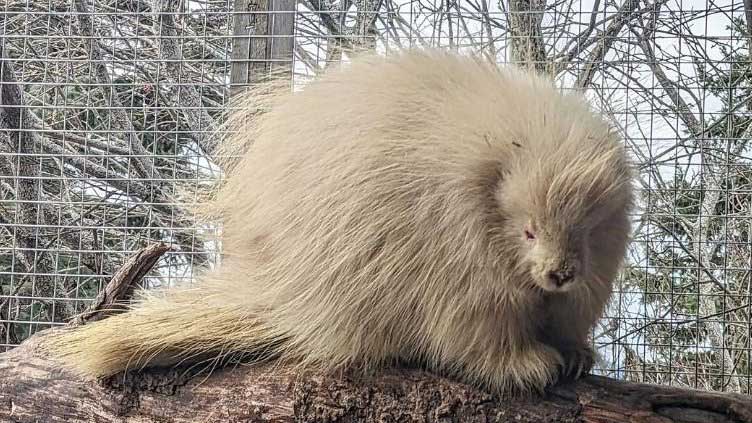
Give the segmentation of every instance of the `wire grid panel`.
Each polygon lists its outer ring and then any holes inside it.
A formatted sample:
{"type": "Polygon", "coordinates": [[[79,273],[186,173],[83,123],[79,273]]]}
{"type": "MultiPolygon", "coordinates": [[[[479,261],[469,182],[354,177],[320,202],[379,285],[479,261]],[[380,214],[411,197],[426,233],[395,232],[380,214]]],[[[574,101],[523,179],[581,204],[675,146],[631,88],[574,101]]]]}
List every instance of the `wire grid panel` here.
{"type": "Polygon", "coordinates": [[[749,137],[752,132],[752,73],[749,60],[752,23],[741,1],[643,0],[504,0],[496,3],[485,0],[264,0],[253,2],[237,0],[118,0],[7,0],[0,8],[2,66],[0,70],[0,328],[0,347],[11,348],[37,330],[62,323],[83,310],[128,255],[152,242],[166,242],[173,247],[146,280],[146,285],[167,285],[191,280],[192,270],[215,264],[217,248],[213,238],[217,228],[196,221],[190,211],[200,192],[213,189],[220,173],[213,163],[215,140],[223,135],[223,122],[234,87],[252,83],[276,64],[290,67],[293,86],[300,86],[331,65],[346,61],[354,49],[374,49],[384,53],[407,47],[441,47],[481,54],[499,63],[523,62],[554,76],[564,89],[584,89],[594,107],[609,117],[621,134],[639,169],[639,213],[634,216],[634,241],[610,306],[591,336],[599,356],[596,371],[617,378],[749,393],[752,358],[750,339],[751,202],[749,137]]]}

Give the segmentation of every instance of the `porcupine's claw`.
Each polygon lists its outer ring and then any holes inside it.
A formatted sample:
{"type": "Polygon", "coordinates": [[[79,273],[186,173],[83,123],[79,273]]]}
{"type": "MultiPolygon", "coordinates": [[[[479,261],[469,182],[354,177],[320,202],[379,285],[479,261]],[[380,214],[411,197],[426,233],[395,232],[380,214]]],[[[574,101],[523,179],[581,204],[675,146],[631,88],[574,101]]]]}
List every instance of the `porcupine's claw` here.
{"type": "Polygon", "coordinates": [[[568,349],[562,352],[566,364],[562,370],[562,378],[573,380],[576,380],[585,375],[590,371],[594,363],[594,352],[589,346],[585,345],[577,348],[568,349]]]}

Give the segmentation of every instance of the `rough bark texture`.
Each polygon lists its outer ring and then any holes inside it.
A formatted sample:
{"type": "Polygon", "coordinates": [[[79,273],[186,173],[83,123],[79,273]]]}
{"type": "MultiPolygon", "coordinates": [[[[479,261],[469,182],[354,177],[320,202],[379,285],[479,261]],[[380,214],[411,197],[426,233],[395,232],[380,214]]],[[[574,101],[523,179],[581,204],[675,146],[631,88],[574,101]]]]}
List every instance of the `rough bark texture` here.
{"type": "Polygon", "coordinates": [[[234,20],[232,58],[231,81],[233,88],[233,93],[242,92],[242,87],[265,79],[272,70],[277,77],[292,71],[292,66],[294,42],[294,13],[296,5],[294,0],[234,0],[234,20]]]}
{"type": "MultiPolygon", "coordinates": [[[[40,173],[42,168],[42,160],[40,153],[41,143],[37,134],[31,130],[31,112],[27,109],[21,87],[11,61],[7,57],[0,38],[0,152],[4,153],[0,165],[3,182],[14,185],[3,189],[14,192],[18,202],[15,217],[8,209],[14,207],[12,202],[0,204],[0,219],[14,235],[16,248],[14,252],[22,268],[15,268],[16,272],[27,273],[15,281],[19,289],[29,282],[31,296],[39,298],[55,298],[66,290],[61,284],[61,278],[55,275],[56,264],[54,255],[49,251],[50,245],[45,245],[48,229],[44,225],[53,224],[52,219],[55,213],[50,209],[49,205],[42,202],[40,173]]],[[[46,317],[58,321],[72,313],[70,302],[57,302],[54,307],[49,300],[44,300],[46,317]]],[[[7,303],[1,300],[0,313],[8,313],[2,310],[7,303]]],[[[1,335],[5,329],[0,329],[1,335]]]]}
{"type": "Polygon", "coordinates": [[[537,71],[545,74],[548,63],[541,27],[541,22],[546,1],[534,0],[510,0],[509,5],[509,32],[511,37],[512,57],[514,62],[528,69],[537,71]]]}
{"type": "Polygon", "coordinates": [[[183,370],[154,370],[149,372],[122,374],[101,382],[79,379],[44,354],[42,346],[55,336],[49,332],[37,334],[19,347],[0,356],[0,421],[7,422],[489,422],[644,422],[648,423],[693,422],[715,423],[752,422],[752,398],[743,395],[714,393],[653,385],[621,382],[591,375],[577,383],[555,387],[545,396],[514,399],[499,399],[455,381],[416,370],[391,370],[368,379],[355,380],[346,376],[316,374],[304,375],[284,366],[264,365],[244,366],[216,371],[208,377],[183,370]]]}
{"type": "MultiPolygon", "coordinates": [[[[54,341],[55,334],[68,328],[59,328],[37,333],[17,348],[0,356],[0,422],[375,422],[584,422],[711,423],[752,422],[752,397],[615,381],[607,378],[591,376],[578,382],[553,387],[543,397],[535,395],[524,398],[497,398],[456,381],[414,369],[392,369],[371,377],[358,379],[343,375],[303,374],[292,368],[273,363],[243,366],[218,370],[209,375],[197,373],[197,369],[152,369],[145,372],[130,372],[99,381],[79,378],[46,353],[43,345],[54,341]]],[[[84,324],[93,316],[103,317],[100,311],[118,312],[116,304],[129,298],[133,287],[168,248],[156,243],[146,247],[132,256],[116,274],[92,306],[88,318],[80,318],[74,324],[84,324]]]]}
{"type": "Polygon", "coordinates": [[[181,0],[152,0],[153,10],[160,15],[155,21],[155,33],[161,35],[159,39],[159,52],[168,84],[157,84],[157,90],[162,85],[169,102],[181,112],[185,123],[190,129],[190,135],[207,155],[211,156],[216,150],[216,140],[209,136],[216,127],[216,123],[203,106],[202,95],[197,84],[190,79],[183,71],[185,57],[183,53],[184,46],[181,42],[181,37],[186,37],[181,30],[181,25],[176,18],[180,12],[181,0]]]}
{"type": "Polygon", "coordinates": [[[87,312],[77,317],[74,324],[80,324],[100,320],[115,312],[126,310],[126,302],[130,301],[135,289],[144,277],[156,263],[163,254],[170,250],[169,246],[160,243],[150,245],[138,251],[126,261],[123,265],[112,277],[110,281],[94,300],[87,312]]]}

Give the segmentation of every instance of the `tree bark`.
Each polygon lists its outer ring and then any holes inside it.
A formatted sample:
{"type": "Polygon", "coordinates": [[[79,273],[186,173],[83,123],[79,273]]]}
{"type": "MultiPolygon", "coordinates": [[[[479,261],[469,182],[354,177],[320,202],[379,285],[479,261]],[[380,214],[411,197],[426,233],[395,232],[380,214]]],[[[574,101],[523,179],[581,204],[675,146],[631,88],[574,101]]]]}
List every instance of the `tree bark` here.
{"type": "MultiPolygon", "coordinates": [[[[359,378],[341,374],[303,373],[290,366],[268,363],[219,369],[206,376],[197,368],[152,369],[121,374],[97,381],[80,378],[47,353],[46,345],[55,340],[55,335],[71,327],[52,329],[35,334],[20,346],[0,356],[0,421],[5,422],[259,422],[508,422],[604,422],[691,423],[752,422],[752,397],[646,384],[629,383],[596,376],[589,376],[575,383],[560,384],[549,389],[545,394],[513,398],[498,398],[455,380],[415,369],[389,369],[377,375],[359,378]]],[[[133,287],[168,248],[162,244],[146,246],[126,261],[91,307],[87,318],[75,319],[74,325],[85,324],[91,316],[119,312],[111,306],[129,298],[133,287]]]]}
{"type": "Polygon", "coordinates": [[[181,0],[152,0],[153,10],[160,15],[154,22],[154,32],[159,35],[158,43],[160,57],[163,61],[163,65],[168,83],[165,88],[166,96],[174,107],[182,113],[184,122],[190,129],[190,135],[200,147],[205,154],[212,157],[216,148],[216,139],[211,136],[211,132],[216,129],[216,123],[203,106],[202,95],[196,83],[190,80],[183,70],[184,55],[181,37],[186,37],[178,29],[180,25],[176,15],[180,10],[181,0]]]}
{"type": "Polygon", "coordinates": [[[296,9],[296,0],[234,0],[234,20],[231,75],[232,93],[242,92],[244,86],[265,80],[272,72],[277,78],[287,74],[292,78],[294,39],[294,13],[296,9]]]}
{"type": "Polygon", "coordinates": [[[546,73],[548,63],[541,26],[541,22],[546,1],[538,0],[510,0],[508,18],[511,43],[512,61],[517,64],[530,70],[534,70],[540,73],[546,73]]]}
{"type": "Polygon", "coordinates": [[[97,296],[89,307],[88,312],[76,317],[72,323],[79,325],[103,319],[113,313],[125,311],[127,308],[125,303],[131,299],[136,288],[144,277],[162,256],[166,252],[170,250],[169,246],[160,243],[150,245],[140,250],[130,257],[114,275],[106,286],[97,296]]]}
{"type": "MultiPolygon", "coordinates": [[[[73,313],[69,302],[57,302],[49,299],[65,295],[66,290],[58,273],[56,259],[48,247],[50,229],[45,226],[54,223],[53,219],[54,213],[47,204],[39,201],[43,199],[41,185],[41,166],[44,159],[41,153],[41,142],[37,133],[30,131],[33,112],[26,107],[22,88],[19,84],[12,62],[8,60],[0,38],[0,107],[0,152],[6,153],[1,160],[0,169],[3,173],[3,182],[13,183],[17,202],[15,216],[11,215],[7,207],[13,207],[13,203],[0,204],[0,217],[9,225],[8,229],[15,239],[15,253],[26,274],[16,278],[15,286],[23,286],[29,282],[31,296],[46,304],[44,318],[58,322],[73,313]]],[[[0,306],[0,316],[10,313],[9,308],[4,313],[0,306]]],[[[14,271],[19,273],[23,271],[17,267],[14,271]]],[[[4,301],[0,301],[2,307],[8,304],[4,301]]],[[[6,329],[0,329],[1,334],[6,329]]]]}
{"type": "Polygon", "coordinates": [[[624,382],[596,376],[589,376],[576,383],[564,384],[551,388],[545,396],[500,399],[456,381],[414,369],[392,369],[373,377],[358,379],[342,375],[302,374],[288,367],[271,364],[244,366],[219,370],[209,375],[192,374],[184,369],[160,369],[122,374],[97,382],[76,377],[44,352],[44,343],[54,339],[54,333],[39,332],[19,347],[0,356],[0,422],[15,422],[333,422],[606,422],[689,423],[752,422],[752,398],[739,394],[725,394],[655,385],[624,382]]]}

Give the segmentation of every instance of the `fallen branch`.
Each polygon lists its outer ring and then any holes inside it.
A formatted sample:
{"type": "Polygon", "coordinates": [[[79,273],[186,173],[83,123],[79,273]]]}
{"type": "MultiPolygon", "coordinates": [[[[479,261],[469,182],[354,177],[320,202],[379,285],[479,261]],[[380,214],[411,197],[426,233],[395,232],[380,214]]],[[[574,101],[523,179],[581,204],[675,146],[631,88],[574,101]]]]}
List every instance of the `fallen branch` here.
{"type": "Polygon", "coordinates": [[[77,317],[76,324],[82,324],[102,319],[115,312],[125,310],[126,304],[131,298],[135,288],[163,254],[170,250],[169,246],[162,244],[152,244],[140,250],[130,257],[114,275],[106,286],[98,295],[85,313],[77,317]]]}

